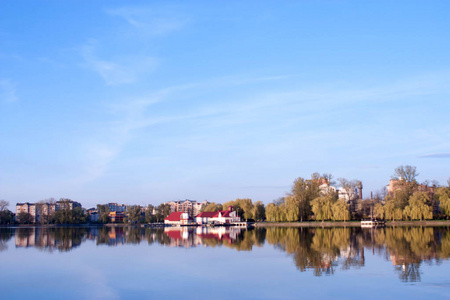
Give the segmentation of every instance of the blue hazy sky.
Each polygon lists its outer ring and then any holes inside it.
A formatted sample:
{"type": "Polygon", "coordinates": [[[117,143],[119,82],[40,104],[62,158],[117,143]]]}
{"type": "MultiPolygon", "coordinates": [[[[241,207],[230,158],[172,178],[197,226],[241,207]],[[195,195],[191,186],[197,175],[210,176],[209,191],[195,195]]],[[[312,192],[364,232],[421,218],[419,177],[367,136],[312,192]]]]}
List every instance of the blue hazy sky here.
{"type": "Polygon", "coordinates": [[[365,196],[387,184],[396,166],[417,165],[420,181],[437,179],[443,185],[450,176],[450,1],[85,1],[1,1],[0,7],[0,198],[11,203],[65,197],[81,202],[85,207],[108,202],[147,204],[186,198],[222,202],[238,198],[249,198],[267,203],[286,194],[296,177],[309,177],[313,172],[330,173],[337,177],[363,180],[365,196]]]}

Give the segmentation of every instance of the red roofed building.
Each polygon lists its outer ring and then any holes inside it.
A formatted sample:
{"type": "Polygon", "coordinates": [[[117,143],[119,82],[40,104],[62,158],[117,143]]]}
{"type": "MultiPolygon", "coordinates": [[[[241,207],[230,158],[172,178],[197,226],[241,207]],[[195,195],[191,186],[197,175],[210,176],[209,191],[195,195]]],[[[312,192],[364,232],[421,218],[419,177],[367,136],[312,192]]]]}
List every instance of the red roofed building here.
{"type": "Polygon", "coordinates": [[[189,225],[194,223],[192,218],[190,217],[188,213],[182,212],[172,212],[168,217],[164,219],[164,223],[166,224],[175,225],[189,225]]]}
{"type": "Polygon", "coordinates": [[[240,222],[241,220],[236,211],[234,211],[232,206],[230,206],[228,210],[213,212],[203,212],[196,216],[195,220],[197,224],[201,225],[204,224],[212,223],[217,224],[231,224],[235,222],[240,222]]]}

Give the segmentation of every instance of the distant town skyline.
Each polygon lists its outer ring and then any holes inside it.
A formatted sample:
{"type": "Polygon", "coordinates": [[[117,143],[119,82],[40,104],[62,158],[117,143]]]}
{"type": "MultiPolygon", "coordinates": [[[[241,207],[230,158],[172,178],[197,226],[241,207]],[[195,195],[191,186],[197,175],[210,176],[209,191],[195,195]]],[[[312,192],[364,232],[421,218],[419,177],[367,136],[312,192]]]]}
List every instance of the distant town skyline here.
{"type": "Polygon", "coordinates": [[[450,176],[450,100],[450,26],[448,1],[326,1],[228,2],[222,5],[205,1],[178,3],[135,1],[106,1],[82,2],[70,0],[61,2],[33,1],[3,1],[0,8],[0,198],[9,201],[11,209],[18,202],[34,202],[48,198],[69,198],[87,207],[110,202],[145,205],[185,199],[223,203],[240,197],[268,203],[286,194],[297,177],[309,178],[313,172],[330,173],[336,177],[362,180],[364,198],[387,185],[397,165],[417,166],[418,181],[435,180],[444,185],[450,176]]]}

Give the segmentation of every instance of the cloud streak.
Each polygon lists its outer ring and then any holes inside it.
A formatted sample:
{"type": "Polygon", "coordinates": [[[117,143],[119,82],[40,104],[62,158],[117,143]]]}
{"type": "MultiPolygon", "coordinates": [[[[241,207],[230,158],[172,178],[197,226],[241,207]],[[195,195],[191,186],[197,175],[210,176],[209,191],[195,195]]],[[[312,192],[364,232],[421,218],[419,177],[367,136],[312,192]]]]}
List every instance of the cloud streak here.
{"type": "Polygon", "coordinates": [[[85,45],[81,49],[81,54],[88,68],[92,70],[101,76],[107,85],[113,85],[128,84],[136,82],[140,76],[146,73],[151,72],[157,67],[157,61],[154,57],[142,55],[139,56],[135,55],[129,56],[125,55],[108,60],[99,58],[96,53],[96,47],[94,46],[94,42],[91,42],[85,45]]]}
{"type": "Polygon", "coordinates": [[[435,154],[430,154],[418,156],[418,158],[430,158],[437,159],[446,158],[450,158],[450,153],[433,153],[435,154]]]}
{"type": "MultiPolygon", "coordinates": [[[[237,155],[241,157],[256,151],[263,160],[280,151],[288,152],[299,147],[298,141],[313,144],[321,140],[327,140],[329,145],[342,146],[342,141],[352,135],[355,129],[346,127],[332,131],[328,128],[316,128],[315,132],[292,130],[314,122],[319,118],[330,120],[337,117],[352,104],[360,102],[377,104],[386,101],[399,101],[412,95],[432,93],[436,92],[436,85],[424,83],[419,90],[415,84],[416,80],[412,79],[410,85],[407,80],[397,84],[382,85],[370,88],[341,89],[328,86],[321,88],[304,88],[294,87],[290,90],[280,89],[276,83],[285,79],[292,79],[293,76],[227,76],[160,89],[142,96],[106,104],[108,111],[114,119],[97,133],[98,138],[93,138],[86,151],[89,157],[89,164],[84,182],[92,181],[103,176],[113,162],[120,156],[123,149],[143,132],[152,135],[147,129],[157,126],[161,128],[175,126],[179,124],[196,130],[188,136],[166,135],[155,141],[155,145],[162,142],[192,153],[208,151],[211,155],[225,151],[230,155],[237,155]],[[269,145],[262,139],[256,139],[252,132],[258,133],[262,123],[274,122],[270,129],[277,138],[269,145]],[[234,90],[254,84],[262,87],[251,93],[237,94],[237,98],[222,91],[234,90]],[[254,139],[252,143],[236,152],[236,143],[247,138],[254,139]],[[285,115],[283,122],[277,121],[277,115],[285,115]]],[[[422,156],[426,158],[447,158],[447,152],[422,156]]],[[[172,154],[164,153],[164,159],[172,154]]],[[[162,155],[156,152],[151,155],[162,155]]],[[[364,168],[375,168],[373,165],[364,168]]]]}
{"type": "Polygon", "coordinates": [[[159,8],[141,7],[121,7],[107,10],[106,11],[109,15],[122,18],[133,28],[134,28],[136,33],[151,36],[163,36],[179,30],[189,23],[189,18],[180,12],[174,7],[159,8]]]}

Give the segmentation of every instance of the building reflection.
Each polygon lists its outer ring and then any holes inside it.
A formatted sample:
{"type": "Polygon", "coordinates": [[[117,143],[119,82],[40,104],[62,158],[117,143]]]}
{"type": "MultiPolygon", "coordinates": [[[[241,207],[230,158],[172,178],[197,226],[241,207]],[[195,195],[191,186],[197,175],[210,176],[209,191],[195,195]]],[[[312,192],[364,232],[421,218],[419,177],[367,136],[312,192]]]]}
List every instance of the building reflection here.
{"type": "Polygon", "coordinates": [[[220,245],[232,245],[239,240],[238,238],[243,230],[241,228],[231,227],[200,227],[168,227],[164,228],[164,234],[170,238],[170,242],[169,246],[174,247],[182,247],[187,248],[201,246],[210,246],[212,247],[220,245]]]}
{"type": "Polygon", "coordinates": [[[15,248],[36,248],[43,251],[70,251],[78,247],[84,242],[93,241],[99,246],[115,247],[131,244],[157,244],[169,247],[193,248],[198,247],[225,247],[239,251],[251,251],[255,247],[261,247],[266,243],[290,255],[297,269],[302,272],[311,271],[315,276],[332,275],[339,270],[345,270],[365,267],[366,255],[378,255],[391,262],[401,281],[412,282],[421,280],[421,264],[425,262],[431,264],[450,257],[450,232],[448,228],[432,227],[408,227],[373,229],[349,228],[285,228],[281,227],[259,228],[251,230],[233,227],[175,227],[155,228],[133,227],[78,227],[68,228],[58,227],[0,228],[0,251],[7,250],[9,240],[13,237],[15,248]]]}
{"type": "Polygon", "coordinates": [[[29,228],[17,228],[15,231],[15,248],[25,248],[32,247],[51,252],[55,250],[62,251],[69,251],[81,245],[82,242],[86,237],[87,228],[57,228],[35,227],[29,228]]]}

